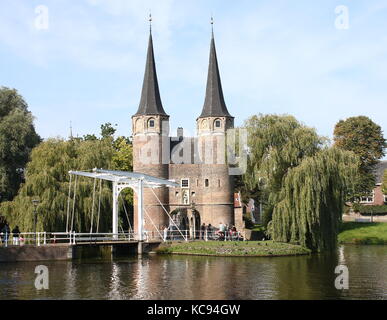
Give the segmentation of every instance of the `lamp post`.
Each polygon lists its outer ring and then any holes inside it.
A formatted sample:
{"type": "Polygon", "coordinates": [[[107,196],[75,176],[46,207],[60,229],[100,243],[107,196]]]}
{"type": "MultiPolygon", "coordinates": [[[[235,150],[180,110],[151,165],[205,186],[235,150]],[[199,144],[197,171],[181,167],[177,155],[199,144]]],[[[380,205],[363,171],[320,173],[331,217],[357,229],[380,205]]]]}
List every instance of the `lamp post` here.
{"type": "Polygon", "coordinates": [[[36,243],[36,233],[37,217],[37,207],[39,203],[39,200],[35,200],[37,199],[33,200],[32,201],[32,202],[34,206],[34,237],[36,243]]]}

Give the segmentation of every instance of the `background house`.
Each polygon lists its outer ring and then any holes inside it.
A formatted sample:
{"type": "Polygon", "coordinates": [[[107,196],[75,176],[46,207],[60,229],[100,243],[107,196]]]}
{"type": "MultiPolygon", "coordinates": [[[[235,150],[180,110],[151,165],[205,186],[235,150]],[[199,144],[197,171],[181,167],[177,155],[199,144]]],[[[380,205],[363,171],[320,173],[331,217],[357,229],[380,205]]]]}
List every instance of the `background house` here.
{"type": "Polygon", "coordinates": [[[366,205],[380,205],[387,204],[387,195],[383,194],[382,189],[383,175],[385,170],[387,170],[387,161],[381,161],[377,166],[375,171],[376,179],[376,185],[371,195],[362,197],[361,200],[361,204],[366,205]]]}

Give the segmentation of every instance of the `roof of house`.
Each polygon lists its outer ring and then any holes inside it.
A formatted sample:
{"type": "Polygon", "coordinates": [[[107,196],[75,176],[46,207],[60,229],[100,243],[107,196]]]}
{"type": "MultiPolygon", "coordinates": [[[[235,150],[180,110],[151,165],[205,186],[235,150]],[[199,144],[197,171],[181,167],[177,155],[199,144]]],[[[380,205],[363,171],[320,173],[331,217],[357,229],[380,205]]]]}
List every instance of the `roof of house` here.
{"type": "Polygon", "coordinates": [[[224,99],[219,70],[216,51],[214,37],[212,33],[208,74],[206,92],[205,100],[202,112],[199,118],[210,117],[231,117],[227,109],[224,99]]]}
{"type": "Polygon", "coordinates": [[[143,84],[141,98],[138,110],[134,116],[145,115],[167,115],[163,108],[160,96],[159,88],[154,57],[153,45],[152,34],[150,34],[147,54],[146,65],[143,84]]]}
{"type": "Polygon", "coordinates": [[[380,161],[376,167],[375,171],[376,179],[376,183],[378,184],[382,183],[383,179],[384,171],[387,170],[387,161],[380,161]]]}

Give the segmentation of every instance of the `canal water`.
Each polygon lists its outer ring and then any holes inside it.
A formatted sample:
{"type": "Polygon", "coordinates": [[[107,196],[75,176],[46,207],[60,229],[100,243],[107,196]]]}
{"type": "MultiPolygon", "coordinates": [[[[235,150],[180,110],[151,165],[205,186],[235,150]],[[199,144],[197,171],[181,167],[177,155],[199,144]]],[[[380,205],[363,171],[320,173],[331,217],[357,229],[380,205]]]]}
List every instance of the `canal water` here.
{"type": "Polygon", "coordinates": [[[192,299],[196,300],[205,299],[347,299],[387,299],[387,246],[356,246],[348,245],[339,247],[336,253],[297,257],[247,258],[236,258],[152,255],[140,258],[136,256],[130,258],[111,261],[94,260],[61,262],[27,263],[0,263],[0,299],[192,299]],[[35,277],[35,267],[40,264],[47,265],[49,272],[49,290],[37,290],[34,285],[35,277]],[[334,272],[337,265],[347,265],[349,272],[349,290],[337,290],[334,283],[337,276],[334,272]]]}

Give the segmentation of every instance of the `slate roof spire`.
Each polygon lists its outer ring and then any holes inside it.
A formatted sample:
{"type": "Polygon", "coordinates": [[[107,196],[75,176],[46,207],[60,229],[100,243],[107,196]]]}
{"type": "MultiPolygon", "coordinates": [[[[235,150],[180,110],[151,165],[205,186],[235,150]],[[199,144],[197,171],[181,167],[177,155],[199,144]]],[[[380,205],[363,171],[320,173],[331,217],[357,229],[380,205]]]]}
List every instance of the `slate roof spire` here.
{"type": "Polygon", "coordinates": [[[160,96],[154,56],[153,44],[151,24],[152,19],[150,14],[150,31],[145,71],[142,90],[140,102],[138,110],[134,116],[145,115],[167,115],[163,108],[160,96]]]}
{"type": "MultiPolygon", "coordinates": [[[[227,109],[224,99],[220,76],[215,45],[214,35],[212,26],[212,33],[210,51],[209,65],[207,83],[205,100],[202,112],[199,118],[208,117],[225,117],[223,116],[231,117],[227,109]]],[[[211,18],[211,24],[213,27],[213,18],[211,18]]]]}

